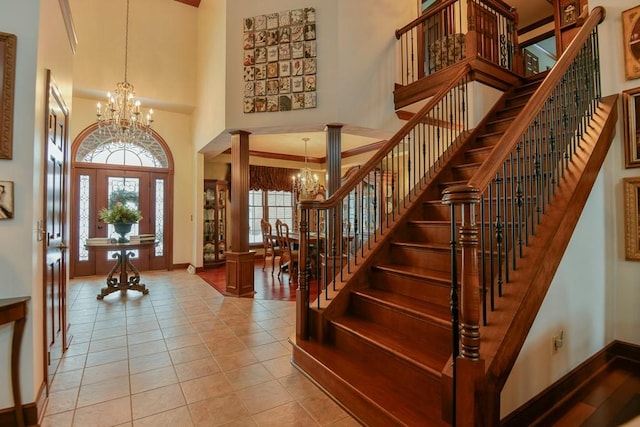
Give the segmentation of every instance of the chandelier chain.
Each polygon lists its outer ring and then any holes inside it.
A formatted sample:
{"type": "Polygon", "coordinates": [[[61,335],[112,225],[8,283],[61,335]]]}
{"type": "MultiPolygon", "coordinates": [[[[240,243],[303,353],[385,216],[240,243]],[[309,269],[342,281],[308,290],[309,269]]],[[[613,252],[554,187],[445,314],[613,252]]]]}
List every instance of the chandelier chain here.
{"type": "Polygon", "coordinates": [[[129,27],[129,16],[130,0],[127,0],[126,16],[125,31],[125,52],[124,75],[124,81],[127,82],[128,60],[128,49],[129,27]]]}
{"type": "Polygon", "coordinates": [[[104,109],[101,103],[97,102],[97,122],[101,131],[109,134],[123,143],[136,143],[142,138],[150,138],[153,121],[153,110],[149,109],[145,117],[142,113],[140,101],[136,99],[134,86],[128,82],[128,52],[129,28],[130,0],[126,0],[125,39],[124,72],[124,81],[117,83],[115,91],[107,94],[107,102],[104,109]]]}

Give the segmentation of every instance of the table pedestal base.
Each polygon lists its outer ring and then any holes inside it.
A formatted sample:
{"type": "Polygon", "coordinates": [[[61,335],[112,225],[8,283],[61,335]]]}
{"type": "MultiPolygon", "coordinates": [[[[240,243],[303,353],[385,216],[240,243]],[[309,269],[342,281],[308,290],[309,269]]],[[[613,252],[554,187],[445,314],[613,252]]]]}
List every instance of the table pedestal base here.
{"type": "Polygon", "coordinates": [[[111,270],[106,280],[107,286],[101,289],[101,293],[97,295],[97,299],[102,300],[105,296],[115,292],[120,291],[122,295],[126,295],[127,290],[134,290],[142,292],[144,296],[150,292],[145,285],[140,283],[140,276],[138,271],[129,259],[135,254],[127,249],[123,249],[118,253],[114,253],[112,257],[117,258],[117,262],[111,270]],[[119,278],[114,276],[115,272],[119,274],[119,278]],[[134,273],[129,277],[128,272],[134,273]]]}

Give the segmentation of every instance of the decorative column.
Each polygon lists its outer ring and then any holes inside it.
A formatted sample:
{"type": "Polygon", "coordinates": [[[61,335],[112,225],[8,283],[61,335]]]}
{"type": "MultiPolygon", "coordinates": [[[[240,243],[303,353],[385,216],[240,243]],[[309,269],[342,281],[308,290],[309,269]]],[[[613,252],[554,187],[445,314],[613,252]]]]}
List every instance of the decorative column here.
{"type": "Polygon", "coordinates": [[[231,209],[234,227],[231,242],[231,251],[226,253],[226,291],[235,296],[254,295],[254,275],[255,251],[249,251],[249,221],[248,217],[249,193],[249,138],[250,132],[239,130],[231,131],[231,155],[232,159],[231,176],[231,209]]]}
{"type": "MultiPolygon", "coordinates": [[[[325,221],[327,237],[325,243],[327,246],[324,252],[328,254],[328,257],[322,260],[322,272],[328,271],[327,283],[330,278],[341,269],[345,261],[340,247],[342,240],[342,211],[337,209],[329,209],[326,213],[327,217],[325,221]]],[[[329,198],[341,187],[341,129],[344,124],[336,123],[326,124],[327,140],[326,147],[327,169],[326,179],[327,197],[329,198]]]]}

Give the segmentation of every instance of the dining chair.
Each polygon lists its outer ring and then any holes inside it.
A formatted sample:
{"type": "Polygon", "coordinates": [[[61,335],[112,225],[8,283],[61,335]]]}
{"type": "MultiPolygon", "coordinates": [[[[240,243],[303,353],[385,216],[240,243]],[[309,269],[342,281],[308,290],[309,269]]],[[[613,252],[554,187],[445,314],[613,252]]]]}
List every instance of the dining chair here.
{"type": "Polygon", "coordinates": [[[277,219],[275,226],[278,244],[281,250],[280,263],[280,267],[278,277],[280,277],[283,267],[288,265],[289,275],[289,283],[297,281],[298,269],[298,249],[293,249],[289,235],[289,225],[277,219]]]}
{"type": "Polygon", "coordinates": [[[275,258],[281,256],[281,251],[277,241],[273,233],[271,224],[263,218],[261,220],[261,227],[263,243],[263,271],[265,270],[267,259],[271,259],[272,271],[272,276],[275,269],[275,258]]]}

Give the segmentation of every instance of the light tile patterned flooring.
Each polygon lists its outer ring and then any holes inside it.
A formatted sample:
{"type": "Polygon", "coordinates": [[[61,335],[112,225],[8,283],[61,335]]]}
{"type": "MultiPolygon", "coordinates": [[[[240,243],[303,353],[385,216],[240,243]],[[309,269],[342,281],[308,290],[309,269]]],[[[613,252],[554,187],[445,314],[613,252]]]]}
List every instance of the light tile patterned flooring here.
{"type": "Polygon", "coordinates": [[[70,280],[68,290],[68,304],[73,337],[72,344],[61,361],[53,382],[43,427],[157,426],[356,426],[360,425],[290,364],[291,346],[287,341],[295,328],[295,302],[223,297],[198,276],[182,271],[146,272],[141,275],[150,292],[146,296],[130,290],[125,298],[115,292],[99,302],[95,297],[105,282],[104,276],[70,280]]]}

